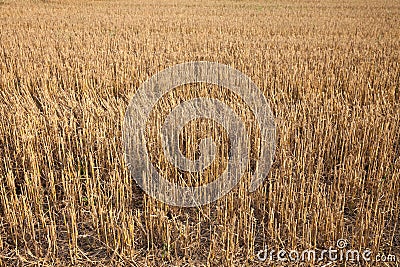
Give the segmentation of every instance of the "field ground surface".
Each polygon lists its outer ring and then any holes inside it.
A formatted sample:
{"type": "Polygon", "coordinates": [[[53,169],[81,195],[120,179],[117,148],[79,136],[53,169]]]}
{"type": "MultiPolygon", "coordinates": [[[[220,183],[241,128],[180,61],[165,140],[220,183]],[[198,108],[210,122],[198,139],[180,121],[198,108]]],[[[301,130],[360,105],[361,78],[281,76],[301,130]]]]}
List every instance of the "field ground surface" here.
{"type": "Polygon", "coordinates": [[[321,266],[328,262],[259,260],[257,253],[266,246],[270,249],[302,250],[334,247],[339,239],[348,240],[347,248],[372,251],[372,262],[333,262],[330,266],[399,266],[400,254],[400,1],[227,1],[19,1],[1,0],[0,8],[0,266],[268,266],[321,266]],[[170,206],[150,197],[140,189],[129,174],[125,163],[121,139],[125,110],[138,87],[157,72],[179,63],[200,60],[218,62],[231,66],[249,76],[264,93],[275,115],[276,129],[276,151],[273,165],[262,187],[250,194],[248,188],[248,175],[228,194],[214,203],[196,208],[183,208],[170,206]],[[378,261],[377,255],[395,255],[398,262],[378,261]]]}

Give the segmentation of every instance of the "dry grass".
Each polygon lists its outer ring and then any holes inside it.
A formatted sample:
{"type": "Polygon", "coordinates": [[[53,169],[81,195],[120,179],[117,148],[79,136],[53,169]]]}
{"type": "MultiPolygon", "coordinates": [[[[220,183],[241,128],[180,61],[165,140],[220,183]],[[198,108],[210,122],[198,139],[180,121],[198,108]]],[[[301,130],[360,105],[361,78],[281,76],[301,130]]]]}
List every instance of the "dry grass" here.
{"type": "Polygon", "coordinates": [[[168,266],[175,265],[246,266],[260,265],[253,253],[264,246],[291,249],[331,247],[339,237],[348,239],[352,248],[370,248],[376,253],[396,254],[400,259],[400,27],[400,3],[396,1],[215,1],[197,2],[47,1],[17,2],[6,0],[0,2],[0,265],[130,265],[168,266]],[[276,116],[277,130],[277,146],[275,162],[263,187],[251,195],[242,184],[219,201],[204,207],[187,209],[168,206],[150,198],[138,188],[128,174],[122,154],[121,131],[125,109],[139,85],[158,71],[175,64],[195,60],[217,61],[231,66],[245,73],[263,90],[276,116]]]}

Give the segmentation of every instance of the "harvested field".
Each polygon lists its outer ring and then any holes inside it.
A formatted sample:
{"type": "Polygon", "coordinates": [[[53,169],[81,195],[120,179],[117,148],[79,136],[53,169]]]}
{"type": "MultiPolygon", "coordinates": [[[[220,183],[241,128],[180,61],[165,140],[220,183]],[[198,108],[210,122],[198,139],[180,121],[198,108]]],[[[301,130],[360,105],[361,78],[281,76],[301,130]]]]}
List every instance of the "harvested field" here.
{"type": "MultiPolygon", "coordinates": [[[[304,0],[260,1],[218,0],[194,1],[22,1],[2,0],[0,7],[0,266],[267,266],[321,266],[328,261],[260,261],[256,253],[265,248],[293,250],[322,249],[336,246],[338,240],[345,239],[352,250],[372,250],[371,262],[337,262],[329,266],[400,266],[400,1],[310,1],[304,0]],[[262,90],[275,116],[276,130],[276,149],[274,162],[262,186],[251,194],[248,189],[248,175],[227,195],[208,205],[192,208],[170,206],[148,196],[130,176],[123,153],[122,134],[125,111],[139,86],[157,72],[181,62],[206,61],[223,63],[245,73],[262,90]]],[[[196,157],[196,148],[188,144],[185,148],[189,156],[196,157]]],[[[204,183],[214,179],[216,169],[203,181],[190,181],[204,183]]],[[[205,123],[199,131],[208,131],[205,123]]],[[[185,94],[185,87],[176,94],[185,94]]]]}

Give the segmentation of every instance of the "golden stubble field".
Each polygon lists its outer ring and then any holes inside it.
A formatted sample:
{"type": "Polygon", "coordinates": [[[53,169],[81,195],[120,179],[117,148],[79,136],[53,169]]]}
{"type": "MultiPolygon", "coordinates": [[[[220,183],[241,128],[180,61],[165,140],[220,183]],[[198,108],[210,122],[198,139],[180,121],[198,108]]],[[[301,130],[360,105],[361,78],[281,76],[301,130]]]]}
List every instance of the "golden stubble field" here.
{"type": "MultiPolygon", "coordinates": [[[[297,250],[335,246],[337,239],[346,239],[352,249],[371,249],[373,254],[400,255],[400,3],[396,1],[99,1],[19,1],[2,0],[0,7],[0,266],[58,265],[107,266],[261,266],[267,264],[258,260],[256,252],[263,248],[297,250]],[[263,91],[276,117],[277,141],[274,163],[263,186],[253,193],[247,192],[246,177],[231,193],[210,205],[194,208],[171,207],[147,196],[130,177],[124,161],[121,134],[125,110],[139,85],[159,71],[176,64],[196,60],[216,61],[245,72],[263,91]]],[[[284,262],[285,266],[320,266],[320,263],[284,262]]],[[[375,263],[370,266],[398,266],[399,263],[375,263]]]]}

